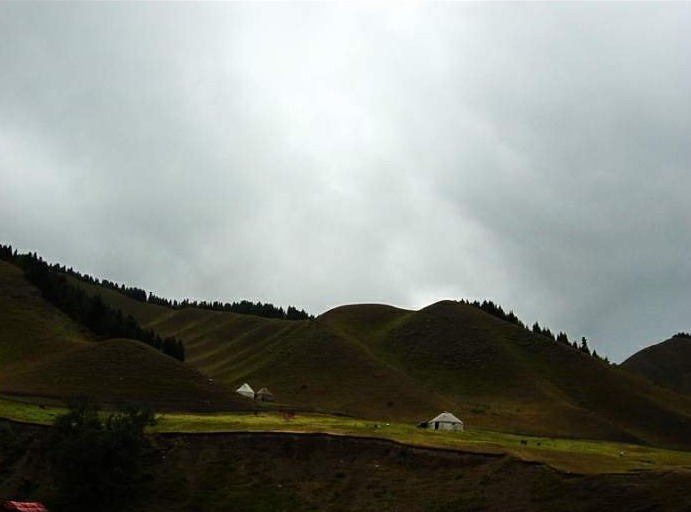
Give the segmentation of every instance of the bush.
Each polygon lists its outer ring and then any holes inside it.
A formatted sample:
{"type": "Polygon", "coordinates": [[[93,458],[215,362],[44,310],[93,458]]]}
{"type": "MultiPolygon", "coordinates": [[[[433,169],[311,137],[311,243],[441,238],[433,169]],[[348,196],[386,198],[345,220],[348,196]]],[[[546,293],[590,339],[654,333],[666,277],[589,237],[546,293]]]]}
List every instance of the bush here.
{"type": "Polygon", "coordinates": [[[137,497],[145,487],[145,458],[151,447],[145,432],[146,427],[155,424],[155,417],[151,410],[134,407],[129,407],[112,412],[105,412],[90,398],[81,396],[68,400],[68,412],[56,417],[53,424],[50,455],[51,471],[57,492],[56,509],[63,510],[94,508],[101,510],[117,509],[126,502],[137,497]]]}

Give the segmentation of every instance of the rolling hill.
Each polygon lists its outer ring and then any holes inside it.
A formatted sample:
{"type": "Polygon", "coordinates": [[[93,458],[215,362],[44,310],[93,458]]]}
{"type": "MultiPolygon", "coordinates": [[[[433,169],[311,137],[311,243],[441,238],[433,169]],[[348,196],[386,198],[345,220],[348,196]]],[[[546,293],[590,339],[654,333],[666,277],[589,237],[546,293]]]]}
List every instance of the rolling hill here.
{"type": "Polygon", "coordinates": [[[647,378],[657,384],[674,390],[681,393],[691,394],[691,338],[687,335],[676,335],[669,339],[641,350],[627,359],[621,364],[622,368],[647,378]]]}
{"type": "Polygon", "coordinates": [[[72,279],[73,283],[92,293],[99,293],[106,302],[137,318],[141,324],[165,336],[175,336],[184,341],[188,363],[215,380],[236,387],[246,380],[255,388],[266,386],[276,394],[279,402],[301,409],[331,411],[378,419],[389,417],[407,419],[426,418],[439,410],[456,406],[453,402],[419,383],[399,369],[382,363],[369,348],[342,335],[326,323],[316,320],[289,321],[191,308],[174,310],[133,300],[115,291],[72,279]]]}
{"type": "Polygon", "coordinates": [[[41,298],[40,292],[26,281],[21,270],[17,267],[4,261],[0,261],[0,310],[2,317],[0,323],[0,368],[5,374],[22,368],[27,362],[31,363],[82,348],[96,339],[89,331],[70,319],[56,308],[41,298]]]}
{"type": "Polygon", "coordinates": [[[450,301],[443,301],[413,313],[400,313],[395,321],[389,311],[387,320],[374,329],[372,307],[354,306],[338,308],[323,315],[320,319],[338,327],[373,348],[381,357],[438,390],[461,407],[464,417],[473,423],[502,430],[548,434],[556,432],[566,436],[646,440],[655,443],[664,443],[666,439],[675,438],[682,442],[689,431],[689,399],[657,387],[571,348],[487,314],[475,307],[450,301]]]}
{"type": "Polygon", "coordinates": [[[244,381],[271,388],[281,402],[304,409],[334,411],[378,420],[419,421],[445,409],[453,410],[469,424],[510,432],[634,441],[676,447],[688,446],[691,435],[691,399],[659,387],[562,344],[490,315],[471,305],[447,300],[415,312],[382,305],[367,304],[338,307],[310,321],[287,321],[190,308],[173,310],[133,300],[117,292],[73,280],[90,293],[99,293],[105,301],[136,317],[143,325],[166,336],[175,336],[184,341],[189,363],[208,376],[234,386],[244,381]]]}
{"type": "Polygon", "coordinates": [[[25,280],[20,268],[0,260],[0,382],[0,393],[15,395],[41,397],[48,399],[62,399],[72,394],[88,393],[107,403],[137,402],[153,406],[159,409],[213,410],[251,409],[252,405],[221,384],[214,383],[191,366],[183,364],[138,341],[124,339],[112,340],[99,340],[91,333],[42,298],[40,292],[25,280]]]}
{"type": "Polygon", "coordinates": [[[379,421],[421,422],[442,410],[452,410],[469,425],[516,433],[641,442],[671,447],[691,447],[691,397],[675,393],[555,341],[465,303],[442,301],[415,312],[372,303],[334,308],[313,320],[285,320],[188,307],[177,309],[135,300],[113,289],[68,277],[69,281],[91,295],[99,295],[105,303],[135,317],[142,326],[164,336],[174,336],[184,342],[187,358],[183,364],[133,340],[100,340],[44,301],[15,265],[1,262],[0,392],[44,396],[63,396],[79,391],[90,391],[109,402],[142,401],[167,409],[210,410],[248,409],[255,405],[231,391],[245,380],[256,388],[267,386],[275,393],[280,404],[300,410],[334,412],[379,421]]]}

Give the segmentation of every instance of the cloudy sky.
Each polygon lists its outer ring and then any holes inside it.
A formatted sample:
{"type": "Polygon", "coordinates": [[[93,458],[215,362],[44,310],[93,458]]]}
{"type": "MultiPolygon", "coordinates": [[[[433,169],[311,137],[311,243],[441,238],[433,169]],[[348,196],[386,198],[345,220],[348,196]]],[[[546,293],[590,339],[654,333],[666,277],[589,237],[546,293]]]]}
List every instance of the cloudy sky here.
{"type": "Polygon", "coordinates": [[[596,349],[616,361],[679,330],[691,330],[691,37],[691,3],[510,3],[377,4],[261,3],[42,4],[1,3],[0,14],[0,240],[99,277],[137,285],[166,296],[237,300],[245,298],[303,307],[316,314],[343,303],[380,302],[416,309],[442,298],[491,298],[529,322],[537,321],[576,337],[587,336],[596,349]]]}

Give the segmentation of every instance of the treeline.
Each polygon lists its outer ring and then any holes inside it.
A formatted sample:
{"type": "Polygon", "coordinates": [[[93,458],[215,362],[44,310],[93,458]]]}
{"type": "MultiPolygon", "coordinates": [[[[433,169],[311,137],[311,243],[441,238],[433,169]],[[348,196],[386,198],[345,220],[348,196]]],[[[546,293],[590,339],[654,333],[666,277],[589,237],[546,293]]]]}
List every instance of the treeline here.
{"type": "Polygon", "coordinates": [[[685,332],[678,332],[671,337],[676,338],[686,338],[691,339],[691,333],[685,332]]]}
{"type": "Polygon", "coordinates": [[[0,259],[4,260],[19,266],[23,270],[27,280],[39,289],[43,297],[76,321],[85,326],[101,338],[126,338],[139,340],[180,361],[185,361],[185,351],[183,343],[174,337],[161,337],[151,330],[142,328],[133,316],[123,316],[123,312],[112,308],[97,295],[93,296],[88,295],[80,288],[71,284],[62,272],[60,265],[50,265],[35,253],[19,254],[8,245],[0,245],[0,259]]]}
{"type": "Polygon", "coordinates": [[[58,270],[82,281],[118,292],[140,302],[160,305],[173,309],[196,308],[224,312],[229,312],[259,316],[267,318],[290,320],[305,320],[315,318],[304,311],[289,305],[286,309],[268,303],[254,302],[243,300],[239,302],[201,301],[186,299],[180,301],[163,298],[138,287],[127,287],[123,284],[118,284],[104,279],[100,280],[89,275],[80,273],[70,268],[57,265],[58,270]]]}
{"type": "MultiPolygon", "coordinates": [[[[545,337],[555,342],[572,348],[609,364],[608,357],[601,357],[594,349],[591,353],[586,337],[582,337],[580,343],[569,340],[568,335],[564,332],[560,332],[555,335],[549,328],[541,326],[536,321],[531,328],[525,324],[511,311],[506,312],[501,306],[491,301],[485,300],[481,302],[475,301],[462,300],[458,302],[476,307],[487,313],[503,320],[514,324],[526,330],[545,337]]],[[[674,336],[686,335],[687,338],[691,336],[685,333],[680,333],[674,336]]]]}

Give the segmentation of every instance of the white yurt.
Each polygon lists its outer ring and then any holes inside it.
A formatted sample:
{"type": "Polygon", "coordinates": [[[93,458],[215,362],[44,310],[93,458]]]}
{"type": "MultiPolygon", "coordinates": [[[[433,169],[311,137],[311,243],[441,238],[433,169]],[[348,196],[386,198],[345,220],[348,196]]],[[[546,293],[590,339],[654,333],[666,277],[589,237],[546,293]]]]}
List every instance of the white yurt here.
{"type": "Polygon", "coordinates": [[[237,389],[236,392],[243,396],[248,397],[246,398],[254,399],[255,395],[254,391],[248,383],[245,383],[237,389]]]}
{"type": "Polygon", "coordinates": [[[463,422],[450,412],[444,412],[428,421],[428,429],[435,430],[446,430],[463,431],[464,427],[463,422]]]}
{"type": "Polygon", "coordinates": [[[254,397],[256,400],[263,401],[267,401],[271,402],[275,401],[275,396],[266,387],[262,387],[258,392],[256,392],[254,397]]]}

